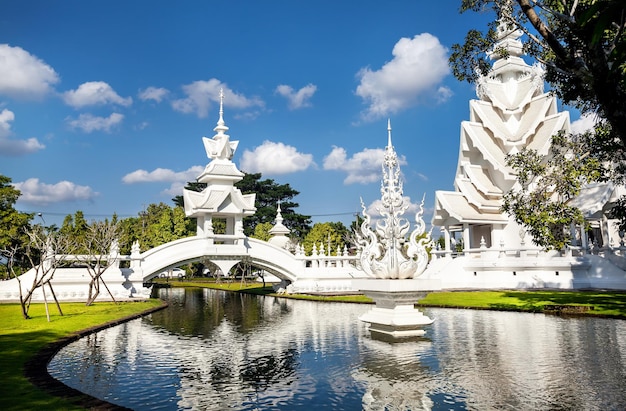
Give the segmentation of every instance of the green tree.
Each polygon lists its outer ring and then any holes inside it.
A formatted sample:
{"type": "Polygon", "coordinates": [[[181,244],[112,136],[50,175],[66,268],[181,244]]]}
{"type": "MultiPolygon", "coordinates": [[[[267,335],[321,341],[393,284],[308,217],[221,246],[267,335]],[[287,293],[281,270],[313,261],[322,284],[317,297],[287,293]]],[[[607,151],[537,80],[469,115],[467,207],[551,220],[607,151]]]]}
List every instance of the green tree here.
{"type": "MultiPolygon", "coordinates": [[[[73,216],[71,215],[66,216],[59,231],[62,236],[68,239],[69,242],[76,244],[83,244],[87,232],[89,228],[89,224],[85,218],[83,212],[79,210],[75,212],[73,216]]],[[[78,249],[74,251],[78,253],[86,252],[88,250],[82,249],[78,249]]]]}
{"type": "Polygon", "coordinates": [[[252,237],[264,241],[269,241],[272,237],[269,231],[273,228],[273,224],[269,222],[264,222],[266,223],[260,223],[256,225],[254,229],[254,233],[250,236],[252,237]]]}
{"type": "MultiPolygon", "coordinates": [[[[582,212],[571,204],[585,183],[609,181],[622,185],[626,179],[626,107],[623,103],[626,97],[626,3],[622,0],[548,0],[541,2],[526,0],[462,0],[460,12],[494,10],[499,20],[494,19],[484,32],[474,29],[469,31],[463,44],[453,45],[450,60],[454,75],[460,80],[474,81],[488,73],[490,64],[487,58],[490,51],[506,55],[506,50],[494,48],[497,41],[497,24],[503,22],[510,28],[519,29],[526,33],[524,49],[528,55],[544,64],[546,71],[545,78],[554,93],[566,104],[579,109],[581,113],[597,116],[598,122],[593,131],[577,135],[561,135],[553,137],[552,152],[548,158],[539,157],[536,151],[526,150],[508,157],[509,164],[521,178],[521,190],[508,192],[505,196],[503,210],[509,213],[532,234],[536,244],[549,248],[560,248],[571,241],[569,226],[582,223],[582,212]]],[[[621,229],[626,228],[626,198],[621,198],[612,209],[613,217],[621,219],[621,229]]]]}
{"type": "Polygon", "coordinates": [[[330,255],[341,255],[346,244],[346,240],[348,231],[344,225],[340,222],[327,222],[323,223],[315,223],[302,242],[306,254],[310,256],[315,245],[319,251],[323,245],[325,253],[328,254],[329,248],[330,246],[330,255]]]}
{"type": "MultiPolygon", "coordinates": [[[[177,206],[171,207],[162,202],[158,204],[151,204],[147,207],[146,211],[141,213],[139,220],[141,227],[141,235],[137,237],[140,242],[142,249],[146,250],[174,240],[186,237],[196,233],[191,231],[186,217],[182,208],[177,206]]],[[[138,233],[138,227],[133,230],[138,233]]]]}
{"type": "Polygon", "coordinates": [[[299,239],[303,238],[310,228],[311,221],[309,216],[296,213],[294,209],[300,205],[291,200],[300,193],[288,184],[278,184],[272,179],[267,179],[261,180],[262,173],[246,173],[243,179],[235,185],[244,194],[256,193],[255,206],[258,209],[254,215],[244,218],[244,232],[248,235],[252,234],[257,224],[262,223],[272,223],[275,219],[278,202],[280,202],[281,211],[283,218],[283,223],[291,232],[293,236],[299,239]]]}
{"type": "MultiPolygon", "coordinates": [[[[24,213],[17,211],[14,207],[21,193],[11,183],[12,180],[8,177],[0,174],[0,253],[4,255],[11,250],[22,250],[29,240],[26,233],[30,226],[30,221],[35,214],[29,213],[24,213]]],[[[14,257],[14,268],[18,273],[24,268],[29,268],[24,255],[19,251],[14,257]]],[[[7,278],[9,274],[6,265],[0,265],[0,279],[7,278]]]]}

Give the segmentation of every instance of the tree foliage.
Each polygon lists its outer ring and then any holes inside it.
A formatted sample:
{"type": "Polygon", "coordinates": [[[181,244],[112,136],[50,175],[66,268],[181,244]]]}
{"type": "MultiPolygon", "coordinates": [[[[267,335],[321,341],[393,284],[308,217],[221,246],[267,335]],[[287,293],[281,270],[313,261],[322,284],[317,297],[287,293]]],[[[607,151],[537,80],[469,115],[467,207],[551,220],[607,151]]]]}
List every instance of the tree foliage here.
{"type": "MultiPolygon", "coordinates": [[[[5,254],[11,250],[15,251],[13,257],[13,269],[20,272],[25,268],[29,268],[26,256],[22,253],[24,249],[22,246],[28,244],[28,237],[26,233],[34,214],[30,213],[23,213],[16,210],[14,206],[20,195],[20,191],[11,185],[12,180],[8,177],[0,174],[0,253],[5,254]]],[[[9,274],[6,265],[0,265],[0,279],[7,278],[9,274]]]]}
{"type": "MultiPolygon", "coordinates": [[[[529,149],[508,157],[508,164],[517,173],[521,188],[506,194],[503,209],[511,214],[533,237],[535,243],[544,247],[560,249],[571,241],[569,228],[573,224],[581,224],[583,220],[582,212],[572,202],[584,184],[598,182],[624,183],[626,175],[626,93],[626,3],[622,0],[548,0],[541,2],[530,0],[462,0],[461,12],[493,10],[498,18],[511,28],[522,30],[525,34],[524,52],[545,65],[545,78],[554,93],[565,103],[580,110],[582,114],[595,116],[597,122],[594,130],[581,134],[561,134],[553,137],[551,154],[544,158],[529,149]]],[[[474,29],[469,31],[463,44],[454,45],[450,61],[455,77],[471,82],[488,73],[491,66],[487,58],[488,52],[505,53],[496,49],[496,18],[484,31],[474,29]]],[[[622,198],[613,207],[612,216],[620,219],[622,229],[626,228],[626,199],[622,198]]]]}
{"type": "Polygon", "coordinates": [[[348,236],[348,229],[340,222],[327,222],[314,224],[312,228],[305,237],[302,244],[307,255],[311,255],[314,247],[319,251],[323,248],[326,255],[341,255],[346,244],[346,240],[348,236]]]}
{"type": "Polygon", "coordinates": [[[252,237],[263,241],[269,241],[272,237],[269,231],[273,228],[273,224],[269,222],[263,222],[265,223],[260,223],[256,225],[254,229],[254,233],[250,236],[252,237]]]}

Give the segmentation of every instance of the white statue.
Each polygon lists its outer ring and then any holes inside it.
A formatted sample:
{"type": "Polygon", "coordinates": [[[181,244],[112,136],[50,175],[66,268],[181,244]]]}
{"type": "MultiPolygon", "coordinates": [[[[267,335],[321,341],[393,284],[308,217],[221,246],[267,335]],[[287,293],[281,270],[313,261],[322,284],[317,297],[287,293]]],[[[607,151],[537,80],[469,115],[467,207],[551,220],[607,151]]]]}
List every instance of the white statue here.
{"type": "Polygon", "coordinates": [[[382,207],[378,209],[382,219],[376,222],[372,229],[371,219],[361,199],[361,203],[364,220],[356,234],[358,246],[360,250],[360,261],[362,269],[368,274],[380,279],[406,279],[413,278],[424,271],[428,262],[426,247],[431,244],[430,233],[425,235],[425,224],[422,217],[423,213],[423,198],[415,218],[416,227],[409,236],[407,245],[405,239],[411,225],[409,221],[403,216],[409,205],[404,198],[397,155],[392,145],[390,120],[388,123],[388,142],[383,163],[383,176],[381,184],[381,197],[382,207]]]}

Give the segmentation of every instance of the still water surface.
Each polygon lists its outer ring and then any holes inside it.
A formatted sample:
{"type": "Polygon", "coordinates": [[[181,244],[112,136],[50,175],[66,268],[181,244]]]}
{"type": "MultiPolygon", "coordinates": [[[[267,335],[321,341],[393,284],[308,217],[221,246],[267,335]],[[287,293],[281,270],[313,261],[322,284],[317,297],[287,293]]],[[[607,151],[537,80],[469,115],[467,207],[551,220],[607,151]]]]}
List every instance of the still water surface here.
{"type": "Polygon", "coordinates": [[[49,365],[50,374],[68,385],[107,401],[138,410],[273,410],[626,410],[626,321],[588,318],[571,319],[535,314],[446,309],[424,309],[425,314],[435,319],[424,337],[394,343],[374,338],[357,318],[371,307],[357,304],[323,303],[234,294],[204,289],[161,289],[160,296],[172,304],[166,310],[90,335],[64,348],[49,365]]]}

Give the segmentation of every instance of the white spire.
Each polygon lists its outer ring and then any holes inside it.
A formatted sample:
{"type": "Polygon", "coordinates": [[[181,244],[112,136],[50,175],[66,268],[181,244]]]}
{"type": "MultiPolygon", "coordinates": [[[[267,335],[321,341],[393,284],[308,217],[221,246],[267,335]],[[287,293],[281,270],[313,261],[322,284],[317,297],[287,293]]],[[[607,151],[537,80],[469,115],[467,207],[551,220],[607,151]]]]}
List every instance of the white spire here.
{"type": "Polygon", "coordinates": [[[391,129],[390,119],[388,119],[388,128],[387,126],[388,134],[388,147],[392,147],[392,142],[391,135],[392,127],[391,129]]]}
{"type": "Polygon", "coordinates": [[[214,129],[214,130],[217,134],[213,137],[215,138],[220,137],[229,137],[224,134],[229,128],[225,125],[225,123],[223,119],[223,103],[225,95],[224,94],[223,89],[220,89],[220,93],[219,95],[220,101],[219,118],[217,124],[217,125],[214,129]]]}

